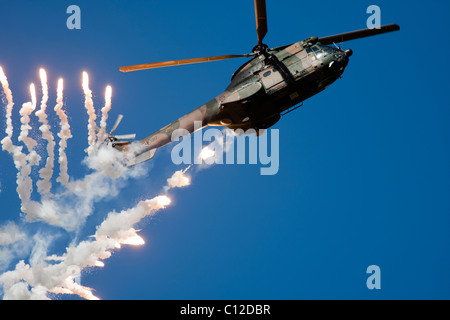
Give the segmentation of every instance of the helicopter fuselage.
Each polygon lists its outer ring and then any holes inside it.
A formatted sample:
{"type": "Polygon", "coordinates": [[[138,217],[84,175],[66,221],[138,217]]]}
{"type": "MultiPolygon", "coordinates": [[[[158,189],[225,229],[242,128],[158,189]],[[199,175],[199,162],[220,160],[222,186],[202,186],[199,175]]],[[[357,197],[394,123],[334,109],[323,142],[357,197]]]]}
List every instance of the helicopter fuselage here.
{"type": "MultiPolygon", "coordinates": [[[[229,128],[246,130],[252,128],[256,130],[269,128],[276,123],[284,112],[323,90],[341,76],[352,53],[351,50],[342,50],[336,47],[323,45],[317,42],[318,37],[311,37],[281,49],[264,50],[256,53],[255,57],[240,67],[233,75],[230,84],[223,93],[196,109],[149,136],[139,141],[142,146],[136,160],[140,163],[139,156],[144,161],[155,153],[150,150],[155,150],[185,135],[205,126],[224,126],[229,128]],[[182,134],[173,135],[178,128],[182,134]]],[[[123,146],[117,146],[120,150],[129,149],[123,146]]]]}

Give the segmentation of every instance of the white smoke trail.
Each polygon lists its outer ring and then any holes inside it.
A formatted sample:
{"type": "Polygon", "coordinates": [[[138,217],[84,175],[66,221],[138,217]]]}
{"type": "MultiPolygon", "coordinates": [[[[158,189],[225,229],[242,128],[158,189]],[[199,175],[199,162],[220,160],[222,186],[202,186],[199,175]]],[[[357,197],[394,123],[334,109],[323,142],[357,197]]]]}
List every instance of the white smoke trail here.
{"type": "Polygon", "coordinates": [[[171,203],[171,200],[165,195],[161,195],[149,200],[141,201],[134,207],[128,210],[123,211],[119,213],[113,212],[109,213],[107,217],[98,228],[95,235],[96,239],[103,239],[104,236],[114,240],[120,244],[126,244],[126,241],[137,236],[136,230],[132,227],[145,217],[165,207],[171,203]]]}
{"type": "MultiPolygon", "coordinates": [[[[17,190],[19,197],[21,200],[21,211],[27,214],[34,213],[35,203],[31,200],[32,186],[32,181],[30,177],[32,166],[36,165],[40,162],[40,157],[34,149],[37,144],[35,140],[28,136],[29,131],[31,128],[29,124],[30,120],[30,114],[35,110],[36,104],[36,96],[34,84],[30,84],[31,102],[28,102],[22,105],[20,112],[22,125],[18,140],[23,142],[27,148],[29,153],[26,156],[22,151],[22,147],[13,145],[7,129],[8,139],[2,141],[3,148],[12,153],[15,165],[18,171],[17,178],[17,190]]],[[[11,105],[11,111],[13,103],[11,91],[7,94],[8,106],[11,105]]],[[[6,77],[3,77],[2,84],[4,88],[9,88],[6,77]]],[[[12,129],[8,131],[12,133],[12,129]]],[[[12,120],[10,124],[12,127],[12,120]]]]}
{"type": "Polygon", "coordinates": [[[6,127],[5,131],[7,135],[1,142],[3,150],[7,151],[13,156],[14,164],[18,171],[20,171],[22,167],[26,166],[26,155],[22,153],[22,147],[18,147],[13,144],[12,139],[13,132],[12,115],[12,110],[14,105],[12,93],[9,87],[9,84],[6,76],[3,70],[0,66],[0,80],[7,100],[6,113],[6,127]]]}
{"type": "MultiPolygon", "coordinates": [[[[33,237],[26,235],[15,226],[0,228],[5,233],[0,238],[2,245],[10,246],[17,242],[33,239],[33,248],[28,263],[23,260],[16,264],[15,269],[0,275],[0,291],[5,299],[48,299],[48,294],[74,294],[87,299],[99,299],[93,293],[93,289],[81,285],[74,280],[84,269],[104,266],[104,261],[124,245],[141,245],[146,242],[137,234],[136,225],[146,217],[151,216],[171,203],[170,199],[166,194],[168,190],[190,185],[190,178],[185,175],[188,168],[177,171],[167,180],[167,186],[163,188],[164,193],[151,199],[138,202],[133,208],[119,212],[111,211],[97,228],[92,238],[79,242],[75,241],[68,247],[63,255],[46,254],[53,240],[52,236],[37,234],[33,237]],[[10,233],[16,229],[16,237],[10,233]]],[[[31,170],[34,160],[30,156],[34,151],[36,141],[28,139],[29,117],[36,105],[36,98],[32,96],[32,101],[21,108],[22,124],[20,137],[27,147],[28,155],[22,152],[24,146],[15,146],[11,139],[13,132],[11,116],[13,105],[12,95],[6,77],[0,67],[0,79],[7,99],[6,114],[6,138],[2,140],[3,149],[11,153],[18,171],[17,188],[22,207],[22,212],[26,214],[26,220],[30,222],[39,221],[62,228],[69,232],[76,231],[85,223],[87,217],[93,213],[95,203],[110,196],[117,196],[122,182],[132,177],[136,177],[144,173],[139,167],[128,169],[121,164],[125,155],[115,149],[107,148],[102,145],[95,145],[95,135],[89,153],[84,162],[93,172],[78,180],[70,181],[67,174],[66,140],[71,137],[70,128],[66,114],[62,109],[63,103],[63,83],[61,78],[58,82],[56,111],[61,122],[59,161],[60,170],[66,174],[64,179],[61,172],[59,178],[64,188],[61,193],[52,194],[50,188],[41,187],[42,194],[40,202],[31,200],[32,189],[31,170]]],[[[42,77],[43,95],[41,106],[42,113],[38,116],[43,127],[41,131],[50,134],[50,125],[46,121],[45,107],[48,97],[48,90],[42,77]]],[[[89,121],[88,130],[95,129],[95,111],[92,100],[92,93],[84,82],[84,91],[87,98],[89,121]]],[[[111,90],[107,90],[105,106],[102,110],[102,127],[106,129],[106,121],[110,106],[111,90]]],[[[40,175],[47,177],[45,172],[40,175]]]]}
{"type": "Polygon", "coordinates": [[[67,156],[65,150],[67,147],[67,140],[72,138],[70,127],[67,116],[64,110],[62,109],[63,105],[63,79],[59,79],[57,87],[57,97],[56,101],[57,103],[54,109],[60,120],[60,131],[57,136],[60,138],[59,145],[59,155],[58,162],[60,166],[60,171],[58,179],[57,177],[57,182],[60,182],[63,186],[67,186],[69,181],[68,168],[68,161],[67,156]]]}
{"type": "Polygon", "coordinates": [[[18,140],[23,142],[27,148],[29,153],[28,158],[31,165],[35,165],[40,160],[36,152],[34,152],[34,149],[37,144],[35,140],[28,136],[30,128],[32,129],[30,125],[29,126],[30,121],[30,117],[31,113],[35,110],[36,106],[36,93],[34,84],[32,83],[30,86],[30,92],[32,101],[23,104],[20,112],[21,118],[20,120],[22,124],[21,127],[21,131],[18,140]]]}
{"type": "Polygon", "coordinates": [[[25,235],[14,222],[10,222],[5,225],[1,227],[0,228],[0,246],[3,246],[11,244],[16,242],[24,238],[26,236],[25,235]]]}
{"type": "MultiPolygon", "coordinates": [[[[14,104],[12,96],[12,93],[9,87],[9,82],[8,84],[7,78],[1,66],[0,69],[0,81],[1,83],[6,96],[7,101],[6,112],[6,134],[9,141],[12,137],[13,133],[12,116],[12,111],[14,104]]],[[[6,151],[8,149],[2,148],[6,151]]],[[[2,145],[4,145],[3,141],[2,140],[2,145]]],[[[8,144],[10,143],[6,143],[4,144],[8,144]]],[[[3,139],[4,140],[7,138],[3,139]]]]}
{"type": "MultiPolygon", "coordinates": [[[[23,142],[28,150],[28,155],[22,152],[24,146],[17,146],[13,144],[12,139],[13,128],[11,116],[12,116],[12,108],[14,104],[11,90],[9,88],[9,83],[2,69],[0,75],[3,89],[4,89],[8,103],[7,105],[6,120],[7,125],[6,130],[7,136],[2,141],[2,148],[12,154],[15,166],[18,171],[17,176],[17,190],[21,203],[21,210],[24,214],[27,221],[43,220],[50,224],[58,225],[63,224],[59,220],[54,210],[49,210],[49,205],[45,200],[41,203],[31,200],[33,186],[33,182],[30,177],[32,166],[37,165],[40,158],[34,149],[38,143],[28,135],[31,128],[29,124],[30,120],[30,114],[36,109],[36,95],[34,85],[30,85],[31,102],[24,103],[20,111],[21,119],[21,130],[18,139],[23,142]]],[[[46,82],[44,77],[43,82],[46,82]]]]}
{"type": "Polygon", "coordinates": [[[54,159],[54,152],[55,144],[53,134],[52,134],[50,125],[48,123],[46,111],[47,107],[48,97],[48,92],[47,75],[44,69],[40,69],[40,76],[43,94],[41,102],[40,110],[36,111],[36,116],[38,116],[40,122],[42,125],[38,128],[42,132],[42,136],[47,142],[47,150],[48,156],[45,167],[40,170],[39,172],[41,180],[40,179],[37,183],[38,192],[44,196],[48,196],[50,192],[52,185],[50,181],[53,175],[54,159]]]}
{"type": "Polygon", "coordinates": [[[170,177],[172,178],[167,179],[167,184],[164,188],[164,193],[173,188],[180,187],[181,187],[189,185],[191,181],[189,177],[184,174],[190,169],[192,165],[191,165],[186,168],[187,169],[177,171],[170,177]]]}
{"type": "Polygon", "coordinates": [[[96,120],[96,116],[93,102],[92,97],[92,92],[89,87],[89,77],[87,72],[83,72],[82,77],[82,86],[85,96],[85,107],[89,118],[88,123],[88,145],[87,151],[88,155],[91,155],[94,149],[96,138],[95,130],[96,126],[95,122],[96,120]]]}
{"type": "MultiPolygon", "coordinates": [[[[14,145],[12,141],[13,130],[12,117],[12,110],[14,105],[13,98],[6,75],[5,75],[3,70],[0,66],[0,80],[7,99],[6,114],[6,132],[7,136],[1,141],[3,150],[7,151],[12,155],[16,169],[18,170],[17,179],[17,190],[22,203],[22,211],[25,207],[23,202],[29,199],[28,193],[31,195],[32,182],[29,176],[31,170],[27,164],[27,156],[22,151],[23,147],[14,145]]],[[[32,108],[31,102],[28,106],[32,108]]]]}
{"type": "Polygon", "coordinates": [[[12,221],[10,221],[0,227],[0,270],[6,270],[10,264],[11,260],[15,257],[26,257],[30,248],[27,244],[30,242],[28,238],[26,233],[22,230],[22,226],[17,224],[12,221]]]}
{"type": "MultiPolygon", "coordinates": [[[[144,243],[143,239],[138,235],[134,227],[138,223],[144,218],[153,214],[169,205],[171,201],[166,195],[161,195],[148,200],[141,201],[134,207],[119,213],[110,212],[98,228],[94,236],[95,240],[83,241],[77,245],[68,248],[62,256],[53,255],[45,258],[37,265],[31,266],[22,261],[17,264],[15,270],[7,272],[0,276],[0,283],[5,293],[4,298],[19,299],[44,299],[48,296],[44,293],[49,292],[59,294],[75,294],[87,299],[98,299],[92,292],[91,288],[81,286],[73,281],[73,277],[79,275],[83,269],[90,267],[100,267],[104,265],[103,261],[112,256],[112,250],[120,249],[122,245],[140,245],[144,243]],[[49,259],[60,263],[54,264],[48,264],[49,259]]],[[[190,184],[185,180],[184,186],[190,184]]]]}
{"type": "Polygon", "coordinates": [[[93,289],[88,287],[83,286],[75,282],[71,276],[68,276],[63,282],[61,287],[56,287],[49,291],[56,294],[74,294],[88,300],[101,300],[92,293],[93,289]]]}

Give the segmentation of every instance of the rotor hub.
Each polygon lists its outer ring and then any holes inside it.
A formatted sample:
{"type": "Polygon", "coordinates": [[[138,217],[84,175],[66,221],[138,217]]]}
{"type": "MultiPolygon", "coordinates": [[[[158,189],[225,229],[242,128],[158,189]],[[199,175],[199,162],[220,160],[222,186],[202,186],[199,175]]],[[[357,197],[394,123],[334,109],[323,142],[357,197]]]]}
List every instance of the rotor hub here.
{"type": "Polygon", "coordinates": [[[256,54],[260,54],[268,51],[269,47],[265,44],[261,43],[257,45],[252,49],[252,52],[256,54]]]}

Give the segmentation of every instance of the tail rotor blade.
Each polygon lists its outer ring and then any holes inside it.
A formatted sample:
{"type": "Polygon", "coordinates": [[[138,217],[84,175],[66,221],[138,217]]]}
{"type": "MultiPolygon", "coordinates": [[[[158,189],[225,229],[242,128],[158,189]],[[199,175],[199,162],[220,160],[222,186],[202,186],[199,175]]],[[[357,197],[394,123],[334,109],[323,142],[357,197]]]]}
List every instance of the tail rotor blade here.
{"type": "Polygon", "coordinates": [[[117,139],[124,140],[132,140],[136,138],[136,134],[129,134],[125,135],[117,135],[113,136],[117,139]]]}
{"type": "Polygon", "coordinates": [[[110,133],[111,135],[114,132],[122,120],[123,116],[122,114],[119,114],[115,123],[110,133]]]}
{"type": "Polygon", "coordinates": [[[131,143],[128,141],[116,141],[112,143],[116,146],[119,145],[127,145],[131,143]]]}

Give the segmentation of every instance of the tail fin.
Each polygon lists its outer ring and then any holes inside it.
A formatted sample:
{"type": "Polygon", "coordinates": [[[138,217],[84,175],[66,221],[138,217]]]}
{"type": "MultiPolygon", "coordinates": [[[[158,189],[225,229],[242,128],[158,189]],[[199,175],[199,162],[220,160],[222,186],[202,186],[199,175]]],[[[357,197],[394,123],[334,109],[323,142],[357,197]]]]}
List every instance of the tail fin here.
{"type": "Polygon", "coordinates": [[[141,144],[136,142],[126,141],[121,141],[118,143],[112,143],[112,147],[122,152],[124,152],[125,156],[125,164],[127,167],[131,167],[141,163],[149,160],[153,158],[158,148],[149,148],[141,144]]]}

